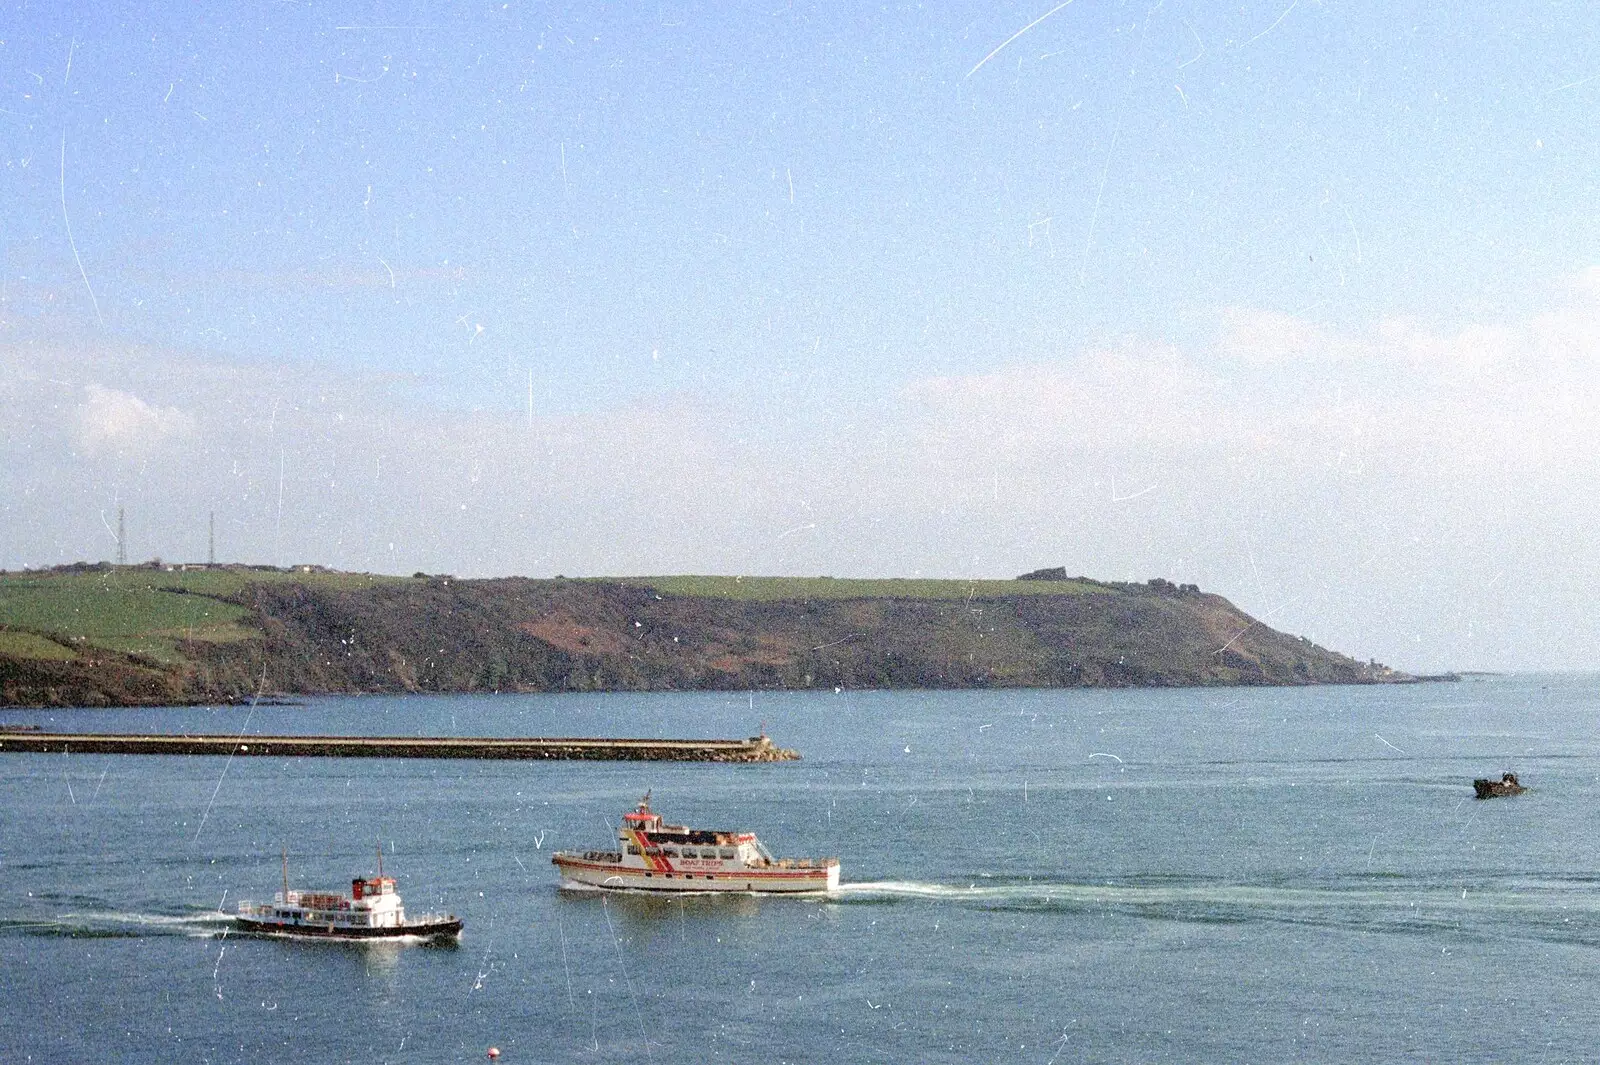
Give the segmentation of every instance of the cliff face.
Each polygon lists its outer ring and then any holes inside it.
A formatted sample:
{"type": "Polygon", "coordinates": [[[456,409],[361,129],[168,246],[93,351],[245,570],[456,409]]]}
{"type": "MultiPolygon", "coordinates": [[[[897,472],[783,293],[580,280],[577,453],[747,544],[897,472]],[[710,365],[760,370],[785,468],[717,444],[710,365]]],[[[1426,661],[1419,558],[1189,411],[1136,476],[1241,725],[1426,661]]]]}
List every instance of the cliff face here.
{"type": "MultiPolygon", "coordinates": [[[[268,693],[865,688],[926,688],[1361,683],[1404,678],[1262,626],[1220,597],[1161,581],[1136,586],[1075,582],[1010,594],[991,594],[1011,582],[992,582],[967,597],[841,593],[838,581],[819,597],[744,598],[663,592],[646,581],[391,579],[362,582],[281,579],[245,581],[207,593],[152,583],[150,591],[207,598],[228,615],[229,638],[176,633],[165,661],[103,649],[65,661],[32,660],[0,649],[0,696],[9,704],[107,705],[249,699],[263,683],[268,693]]],[[[75,637],[51,633],[62,647],[75,637]]]]}

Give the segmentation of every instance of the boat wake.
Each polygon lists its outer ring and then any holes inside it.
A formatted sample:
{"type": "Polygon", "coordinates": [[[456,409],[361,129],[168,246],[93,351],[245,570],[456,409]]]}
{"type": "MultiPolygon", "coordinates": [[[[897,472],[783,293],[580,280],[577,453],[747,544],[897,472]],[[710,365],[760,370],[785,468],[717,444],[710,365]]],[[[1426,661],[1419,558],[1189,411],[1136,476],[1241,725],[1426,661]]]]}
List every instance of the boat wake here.
{"type": "Polygon", "coordinates": [[[947,905],[997,912],[1124,917],[1206,924],[1292,924],[1378,932],[1428,934],[1453,931],[1464,936],[1531,938],[1546,941],[1600,946],[1600,895],[1588,878],[1502,881],[1484,886],[1454,881],[1385,877],[1363,877],[1321,884],[1235,883],[1205,880],[1122,883],[989,879],[948,882],[892,880],[844,883],[829,898],[837,905],[947,905]]]}
{"type": "Polygon", "coordinates": [[[184,914],[168,914],[85,910],[28,918],[0,918],[0,936],[28,936],[50,938],[110,939],[173,936],[208,938],[227,933],[233,926],[233,916],[217,911],[200,911],[184,914]]]}

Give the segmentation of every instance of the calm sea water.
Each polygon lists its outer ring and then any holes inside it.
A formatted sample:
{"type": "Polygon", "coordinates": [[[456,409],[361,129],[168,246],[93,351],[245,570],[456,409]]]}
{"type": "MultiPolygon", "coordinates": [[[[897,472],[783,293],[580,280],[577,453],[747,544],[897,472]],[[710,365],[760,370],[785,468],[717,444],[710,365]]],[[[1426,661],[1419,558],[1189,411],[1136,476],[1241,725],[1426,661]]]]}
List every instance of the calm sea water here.
{"type": "Polygon", "coordinates": [[[0,755],[0,1058],[8,1062],[478,1061],[495,1045],[503,1062],[1129,1062],[1586,1060],[1600,1044],[1600,678],[1520,676],[1408,687],[1203,691],[724,694],[317,699],[299,707],[0,713],[1,720],[65,729],[716,737],[768,733],[805,754],[800,763],[754,766],[0,755]],[[669,820],[757,831],[777,854],[840,856],[846,888],[833,899],[655,898],[559,892],[549,852],[608,844],[620,815],[647,790],[669,820]],[[378,841],[411,911],[449,909],[467,921],[459,947],[282,942],[229,936],[220,910],[276,890],[284,846],[296,887],[339,887],[373,868],[378,841]],[[1513,768],[1533,790],[1513,800],[1473,801],[1470,779],[1513,768]]]}

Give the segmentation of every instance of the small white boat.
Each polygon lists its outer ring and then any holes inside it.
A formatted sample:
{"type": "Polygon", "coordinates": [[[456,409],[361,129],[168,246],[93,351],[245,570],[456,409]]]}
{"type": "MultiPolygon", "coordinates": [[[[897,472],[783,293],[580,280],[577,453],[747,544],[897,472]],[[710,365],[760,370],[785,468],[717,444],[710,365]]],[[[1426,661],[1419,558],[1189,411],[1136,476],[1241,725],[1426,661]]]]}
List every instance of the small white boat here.
{"type": "Polygon", "coordinates": [[[235,919],[236,929],[251,934],[353,940],[394,939],[402,938],[453,939],[459,936],[464,923],[451,915],[426,915],[408,919],[394,879],[383,874],[380,850],[378,876],[353,878],[351,894],[292,890],[288,887],[287,863],[285,854],[283,891],[275,894],[273,903],[240,902],[235,919]]]}
{"type": "Polygon", "coordinates": [[[556,852],[551,861],[560,870],[564,886],[681,893],[737,892],[758,893],[831,892],[839,887],[840,864],[838,858],[798,859],[775,859],[753,833],[697,829],[667,824],[650,808],[648,792],[635,811],[624,814],[618,834],[619,851],[556,852]]]}

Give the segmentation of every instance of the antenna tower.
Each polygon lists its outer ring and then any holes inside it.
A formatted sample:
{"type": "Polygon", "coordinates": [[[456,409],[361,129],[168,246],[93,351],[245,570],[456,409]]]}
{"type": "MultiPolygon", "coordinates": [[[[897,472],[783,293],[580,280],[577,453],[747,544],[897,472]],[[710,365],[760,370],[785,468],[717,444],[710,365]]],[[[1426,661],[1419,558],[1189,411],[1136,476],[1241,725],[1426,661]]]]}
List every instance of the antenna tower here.
{"type": "Polygon", "coordinates": [[[118,512],[117,551],[116,564],[120,566],[127,566],[127,556],[125,534],[125,521],[124,508],[119,505],[118,512]]]}
{"type": "Polygon", "coordinates": [[[209,529],[208,566],[214,566],[216,562],[215,539],[215,518],[214,511],[209,512],[209,529]]]}

